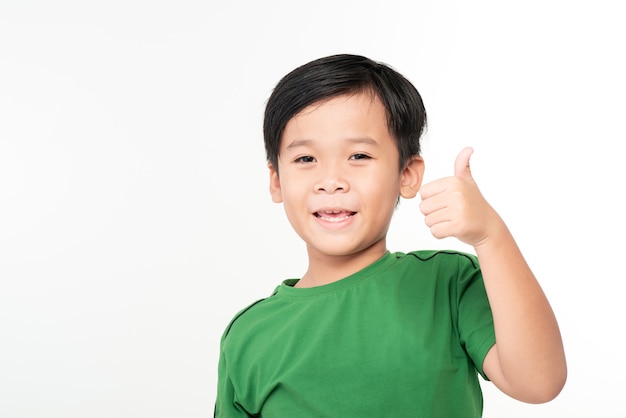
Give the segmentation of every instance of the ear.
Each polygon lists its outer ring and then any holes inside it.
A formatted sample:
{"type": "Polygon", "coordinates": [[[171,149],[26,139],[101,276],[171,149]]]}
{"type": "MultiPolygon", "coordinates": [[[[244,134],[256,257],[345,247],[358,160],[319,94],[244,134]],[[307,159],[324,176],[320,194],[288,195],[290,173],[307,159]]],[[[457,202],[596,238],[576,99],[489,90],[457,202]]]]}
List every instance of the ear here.
{"type": "Polygon", "coordinates": [[[283,201],[282,196],[282,191],[280,181],[277,170],[272,163],[268,163],[268,167],[270,176],[269,191],[273,202],[277,203],[281,203],[283,201]]]}
{"type": "Polygon", "coordinates": [[[416,155],[411,158],[402,171],[401,176],[401,182],[400,195],[404,198],[414,198],[417,194],[421,186],[425,168],[424,160],[420,156],[416,155]]]}

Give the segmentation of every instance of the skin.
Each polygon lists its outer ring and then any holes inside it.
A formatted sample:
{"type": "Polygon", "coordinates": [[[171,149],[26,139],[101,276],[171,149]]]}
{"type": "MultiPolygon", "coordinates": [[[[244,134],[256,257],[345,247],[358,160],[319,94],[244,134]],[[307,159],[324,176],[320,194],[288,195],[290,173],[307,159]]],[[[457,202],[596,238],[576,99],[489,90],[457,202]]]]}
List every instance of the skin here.
{"type": "Polygon", "coordinates": [[[471,174],[469,163],[473,149],[463,149],[454,163],[454,175],[421,186],[425,162],[416,155],[403,167],[399,167],[397,146],[387,127],[385,109],[377,97],[368,93],[336,97],[308,107],[289,121],[284,131],[278,162],[278,170],[270,164],[270,193],[274,202],[282,203],[290,223],[306,244],[309,261],[308,269],[296,286],[305,287],[324,285],[353,274],[383,256],[387,250],[386,236],[398,196],[413,199],[419,192],[422,200],[420,207],[427,225],[436,238],[454,237],[473,247],[479,259],[488,296],[493,312],[496,341],[484,360],[483,371],[499,389],[513,398],[530,403],[548,402],[559,394],[566,381],[566,362],[558,324],[546,297],[502,219],[481,194],[471,174]]]}
{"type": "Polygon", "coordinates": [[[438,180],[425,185],[421,190],[422,201],[420,208],[433,235],[438,238],[453,237],[473,246],[479,259],[487,293],[493,313],[496,342],[487,355],[483,364],[484,372],[500,390],[516,399],[530,403],[542,403],[554,399],[561,391],[566,381],[567,371],[565,356],[559,328],[550,304],[507,227],[501,218],[482,196],[471,174],[469,162],[473,150],[467,147],[457,157],[454,167],[454,176],[438,180]]]}
{"type": "Polygon", "coordinates": [[[378,98],[369,94],[341,96],[307,108],[290,120],[285,127],[279,155],[279,172],[270,165],[270,191],[274,202],[282,202],[290,223],[306,244],[309,261],[308,269],[296,286],[303,287],[322,285],[341,279],[365,267],[384,255],[386,251],[386,236],[399,194],[409,199],[417,194],[424,170],[423,159],[416,157],[400,171],[398,150],[386,126],[384,109],[378,98]],[[333,210],[341,213],[332,215],[333,210]]]}

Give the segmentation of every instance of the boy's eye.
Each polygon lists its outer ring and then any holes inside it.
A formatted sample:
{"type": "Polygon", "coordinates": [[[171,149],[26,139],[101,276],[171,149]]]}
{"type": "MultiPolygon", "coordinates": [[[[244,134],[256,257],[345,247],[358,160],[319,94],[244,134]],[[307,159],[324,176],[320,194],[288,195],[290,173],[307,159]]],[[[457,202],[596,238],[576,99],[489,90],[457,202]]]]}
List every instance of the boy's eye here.
{"type": "Polygon", "coordinates": [[[315,162],[315,158],[311,156],[301,156],[303,157],[299,157],[294,161],[297,163],[306,163],[315,162]]]}
{"type": "Polygon", "coordinates": [[[350,156],[350,159],[353,160],[357,160],[370,159],[371,157],[365,154],[362,154],[358,153],[350,156]]]}

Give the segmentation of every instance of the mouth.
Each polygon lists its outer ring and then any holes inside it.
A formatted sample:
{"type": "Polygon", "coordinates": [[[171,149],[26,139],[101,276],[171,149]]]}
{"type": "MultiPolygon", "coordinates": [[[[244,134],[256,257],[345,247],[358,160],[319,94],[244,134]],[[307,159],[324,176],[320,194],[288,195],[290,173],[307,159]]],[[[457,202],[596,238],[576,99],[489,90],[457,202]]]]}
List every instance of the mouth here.
{"type": "Polygon", "coordinates": [[[313,215],[319,219],[328,222],[341,222],[346,220],[355,215],[358,212],[354,212],[345,210],[321,210],[313,213],[313,215]]]}

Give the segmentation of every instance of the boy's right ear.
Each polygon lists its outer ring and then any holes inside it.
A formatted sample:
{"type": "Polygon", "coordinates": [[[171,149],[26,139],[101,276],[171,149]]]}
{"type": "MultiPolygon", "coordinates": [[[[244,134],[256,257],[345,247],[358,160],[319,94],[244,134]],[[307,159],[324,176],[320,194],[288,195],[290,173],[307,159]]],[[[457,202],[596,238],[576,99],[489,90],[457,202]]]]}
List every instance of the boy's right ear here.
{"type": "Polygon", "coordinates": [[[281,203],[283,200],[282,195],[282,191],[279,176],[277,170],[272,163],[268,163],[268,167],[270,176],[270,183],[269,188],[272,199],[273,202],[277,203],[281,203]]]}

